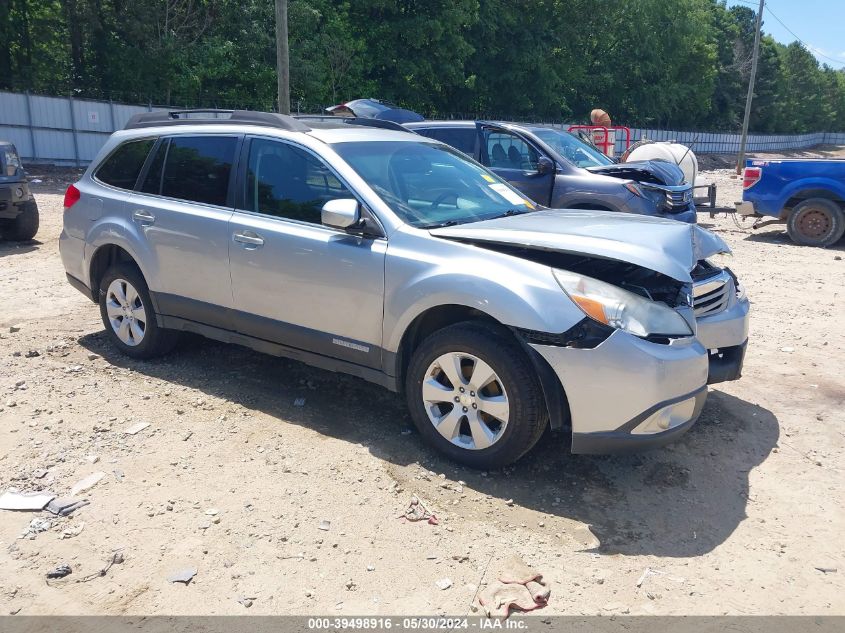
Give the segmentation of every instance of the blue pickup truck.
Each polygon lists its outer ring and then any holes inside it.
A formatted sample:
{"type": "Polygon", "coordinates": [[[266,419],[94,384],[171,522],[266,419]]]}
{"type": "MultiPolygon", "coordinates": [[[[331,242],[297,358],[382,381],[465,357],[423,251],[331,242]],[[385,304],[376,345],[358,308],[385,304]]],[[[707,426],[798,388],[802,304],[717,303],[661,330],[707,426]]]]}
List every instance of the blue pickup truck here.
{"type": "Polygon", "coordinates": [[[840,241],[845,231],[845,160],[811,159],[777,159],[771,160],[749,159],[744,170],[742,201],[736,203],[737,213],[744,216],[762,218],[768,216],[776,218],[773,222],[785,222],[790,239],[799,244],[826,247],[840,241]]]}

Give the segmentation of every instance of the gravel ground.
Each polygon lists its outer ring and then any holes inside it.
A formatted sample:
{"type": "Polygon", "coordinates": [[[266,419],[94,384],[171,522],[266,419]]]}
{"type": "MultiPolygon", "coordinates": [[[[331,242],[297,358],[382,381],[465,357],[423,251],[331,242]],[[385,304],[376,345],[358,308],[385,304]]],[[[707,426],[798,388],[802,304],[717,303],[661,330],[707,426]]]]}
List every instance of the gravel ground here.
{"type": "MultiPolygon", "coordinates": [[[[101,471],[102,479],[82,495],[91,502],[65,519],[39,513],[0,511],[0,613],[39,614],[365,614],[467,614],[475,592],[507,557],[516,553],[540,570],[553,587],[547,614],[844,614],[845,425],[844,242],[826,251],[792,245],[780,226],[754,231],[728,215],[700,216],[701,224],[721,234],[736,251],[729,263],[744,281],[753,304],[751,336],[743,379],[713,388],[699,423],[675,445],[644,454],[612,457],[569,456],[563,438],[551,436],[513,468],[483,474],[453,465],[423,446],[401,404],[391,394],[361,381],[194,337],[186,337],[174,354],[151,363],[119,356],[106,342],[97,308],[66,283],[57,250],[67,172],[44,170],[34,188],[43,217],[37,242],[0,247],[0,488],[47,489],[65,497],[82,478],[101,471]],[[441,525],[398,521],[413,493],[435,508],[441,525]],[[168,575],[185,567],[198,570],[189,585],[168,583],[168,575]],[[45,573],[66,562],[74,572],[64,580],[45,582],[45,573]],[[20,538],[33,519],[49,518],[45,531],[20,538]],[[124,559],[98,576],[117,550],[124,559]],[[124,431],[141,421],[150,425],[132,436],[124,431]],[[446,577],[452,585],[443,591],[435,584],[446,577]]],[[[727,206],[739,197],[739,182],[725,169],[709,172],[719,183],[719,204],[727,206]]]]}

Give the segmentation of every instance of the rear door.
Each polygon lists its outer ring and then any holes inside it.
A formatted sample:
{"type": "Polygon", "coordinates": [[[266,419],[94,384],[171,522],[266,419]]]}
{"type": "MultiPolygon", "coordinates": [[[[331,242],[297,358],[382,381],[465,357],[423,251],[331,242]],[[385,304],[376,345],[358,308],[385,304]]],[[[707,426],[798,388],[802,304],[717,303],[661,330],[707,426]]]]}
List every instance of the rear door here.
{"type": "Polygon", "coordinates": [[[537,203],[545,206],[549,206],[555,173],[539,174],[538,163],[541,152],[520,135],[506,129],[486,124],[477,124],[480,141],[480,162],[501,177],[509,182],[537,203]]]}
{"type": "Polygon", "coordinates": [[[230,181],[234,178],[234,164],[241,139],[238,135],[209,134],[205,135],[177,135],[161,138],[143,171],[139,186],[128,202],[131,225],[146,252],[144,256],[152,273],[148,282],[160,313],[228,329],[232,328],[228,313],[232,303],[232,295],[228,262],[229,222],[233,209],[230,181]]]}
{"type": "Polygon", "coordinates": [[[247,139],[242,154],[237,207],[229,224],[229,256],[237,329],[247,335],[373,368],[381,368],[385,239],[364,237],[321,225],[321,208],[327,200],[356,197],[323,160],[304,147],[276,139],[255,137],[247,139]]]}

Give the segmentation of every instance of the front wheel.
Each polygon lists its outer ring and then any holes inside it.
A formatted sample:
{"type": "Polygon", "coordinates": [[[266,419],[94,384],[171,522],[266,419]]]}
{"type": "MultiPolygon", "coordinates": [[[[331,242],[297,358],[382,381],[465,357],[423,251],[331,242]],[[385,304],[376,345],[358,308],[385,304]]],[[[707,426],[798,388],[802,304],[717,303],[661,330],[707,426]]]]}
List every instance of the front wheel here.
{"type": "Polygon", "coordinates": [[[134,266],[127,264],[119,264],[109,269],[102,279],[99,291],[99,300],[101,316],[107,332],[114,345],[123,353],[133,358],[144,359],[152,358],[169,352],[177,342],[178,332],[158,327],[148,288],[141,272],[134,266]]]}
{"type": "Polygon", "coordinates": [[[432,334],[415,350],[408,368],[405,387],[408,407],[416,427],[427,442],[454,460],[475,468],[496,468],[515,462],[535,445],[547,424],[540,387],[532,365],[522,349],[509,333],[488,324],[467,322],[447,327],[432,334]]]}
{"type": "Polygon", "coordinates": [[[802,245],[825,247],[833,245],[845,234],[845,215],[840,205],[831,200],[819,198],[812,198],[804,201],[794,207],[790,213],[787,222],[787,231],[791,239],[795,242],[802,245]]]}

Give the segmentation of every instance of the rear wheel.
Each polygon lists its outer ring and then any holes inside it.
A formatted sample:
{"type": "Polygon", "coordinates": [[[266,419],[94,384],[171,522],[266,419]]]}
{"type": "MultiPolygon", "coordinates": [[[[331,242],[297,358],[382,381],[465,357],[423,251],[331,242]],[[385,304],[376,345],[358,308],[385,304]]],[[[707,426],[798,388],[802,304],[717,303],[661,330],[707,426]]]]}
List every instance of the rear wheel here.
{"type": "Polygon", "coordinates": [[[427,442],[456,461],[478,468],[495,468],[514,462],[531,449],[539,439],[547,423],[538,381],[530,361],[518,344],[507,332],[487,324],[467,322],[447,327],[429,336],[414,352],[406,377],[406,399],[414,423],[427,442]]]}
{"type": "Polygon", "coordinates": [[[36,202],[32,199],[21,204],[21,212],[15,219],[4,221],[0,227],[0,237],[13,241],[25,241],[33,239],[37,233],[39,226],[39,214],[36,202]]]}
{"type": "Polygon", "coordinates": [[[845,234],[845,216],[841,207],[834,201],[821,198],[814,198],[803,201],[793,208],[787,221],[787,230],[790,237],[794,242],[804,245],[825,247],[833,245],[845,234]]]}
{"type": "Polygon", "coordinates": [[[177,332],[159,327],[145,280],[139,270],[134,266],[124,263],[112,267],[105,274],[100,283],[99,298],[101,316],[107,332],[114,345],[124,354],[139,359],[147,359],[167,353],[173,348],[179,338],[177,332]]]}

